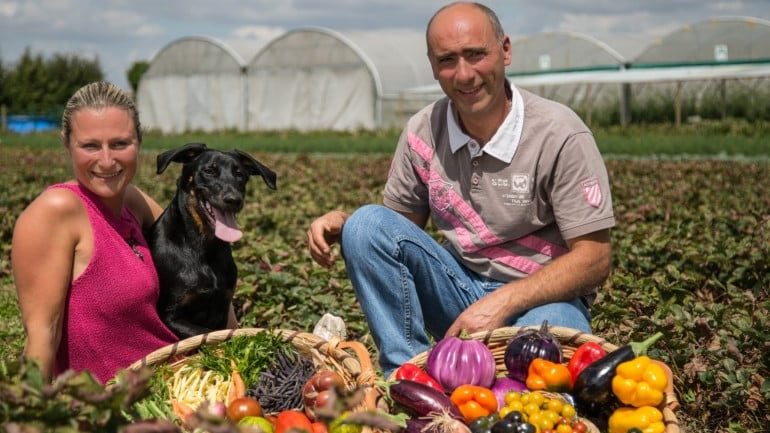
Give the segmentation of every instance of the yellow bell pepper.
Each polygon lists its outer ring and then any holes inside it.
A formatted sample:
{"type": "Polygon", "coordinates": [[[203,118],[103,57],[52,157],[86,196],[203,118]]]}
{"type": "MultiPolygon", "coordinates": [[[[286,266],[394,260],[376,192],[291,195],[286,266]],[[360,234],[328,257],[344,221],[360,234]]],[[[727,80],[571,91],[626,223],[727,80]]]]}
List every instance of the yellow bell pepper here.
{"type": "Polygon", "coordinates": [[[654,407],[648,406],[644,406],[639,408],[623,407],[616,409],[609,418],[608,425],[609,433],[627,433],[631,428],[636,428],[645,433],[663,433],[665,430],[665,426],[662,413],[654,407]]]}
{"type": "Polygon", "coordinates": [[[642,355],[634,359],[620,364],[612,381],[612,391],[622,403],[636,407],[649,406],[658,406],[663,400],[665,391],[668,381],[665,371],[661,365],[646,356],[642,355]]]}

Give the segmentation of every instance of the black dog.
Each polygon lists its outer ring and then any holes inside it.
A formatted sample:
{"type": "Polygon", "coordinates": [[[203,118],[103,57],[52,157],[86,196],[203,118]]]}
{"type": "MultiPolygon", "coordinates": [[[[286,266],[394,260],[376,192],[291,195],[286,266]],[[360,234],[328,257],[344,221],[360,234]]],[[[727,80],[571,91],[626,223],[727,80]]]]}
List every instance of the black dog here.
{"type": "Polygon", "coordinates": [[[191,143],[179,148],[162,153],[157,158],[157,173],[161,174],[171,162],[183,163],[182,172],[177,182],[177,191],[168,206],[146,235],[160,281],[160,293],[158,307],[161,318],[178,337],[183,338],[225,328],[237,278],[237,269],[232,256],[230,244],[241,237],[234,215],[242,209],[247,181],[251,175],[261,175],[269,188],[276,189],[276,174],[248,154],[237,150],[226,152],[210,149],[201,143],[191,143]]]}

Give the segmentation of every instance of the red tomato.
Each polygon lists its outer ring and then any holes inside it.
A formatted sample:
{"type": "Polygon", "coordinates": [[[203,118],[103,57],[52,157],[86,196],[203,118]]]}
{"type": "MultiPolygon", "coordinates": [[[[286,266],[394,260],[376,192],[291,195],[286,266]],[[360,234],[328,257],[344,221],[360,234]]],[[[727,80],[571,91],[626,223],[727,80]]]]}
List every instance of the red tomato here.
{"type": "Polygon", "coordinates": [[[227,416],[231,421],[236,422],[247,416],[255,416],[259,417],[262,416],[262,409],[260,403],[252,397],[242,397],[234,400],[231,403],[227,408],[227,416]]]}
{"type": "Polygon", "coordinates": [[[285,433],[292,428],[300,430],[304,430],[309,433],[313,432],[311,421],[309,419],[304,413],[296,410],[285,410],[280,412],[277,416],[276,429],[275,433],[285,433]]]}

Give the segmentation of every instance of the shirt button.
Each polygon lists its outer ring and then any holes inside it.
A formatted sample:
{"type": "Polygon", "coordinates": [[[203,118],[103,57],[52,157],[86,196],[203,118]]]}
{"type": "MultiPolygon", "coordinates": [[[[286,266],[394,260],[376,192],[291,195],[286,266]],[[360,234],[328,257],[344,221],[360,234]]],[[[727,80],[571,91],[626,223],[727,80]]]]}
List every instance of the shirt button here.
{"type": "Polygon", "coordinates": [[[472,180],[472,184],[474,185],[478,185],[479,183],[479,179],[476,177],[475,176],[472,180]]]}
{"type": "Polygon", "coordinates": [[[479,165],[479,164],[478,160],[473,160],[472,165],[475,167],[479,165]]]}

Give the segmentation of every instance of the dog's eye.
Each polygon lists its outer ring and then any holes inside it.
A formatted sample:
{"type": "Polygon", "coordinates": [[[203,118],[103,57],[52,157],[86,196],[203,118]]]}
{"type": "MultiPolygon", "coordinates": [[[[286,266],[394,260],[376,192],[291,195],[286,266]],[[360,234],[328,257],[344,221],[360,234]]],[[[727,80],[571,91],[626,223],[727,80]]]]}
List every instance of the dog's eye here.
{"type": "Polygon", "coordinates": [[[203,171],[204,173],[210,175],[216,175],[218,170],[216,166],[208,166],[203,169],[203,171]]]}

